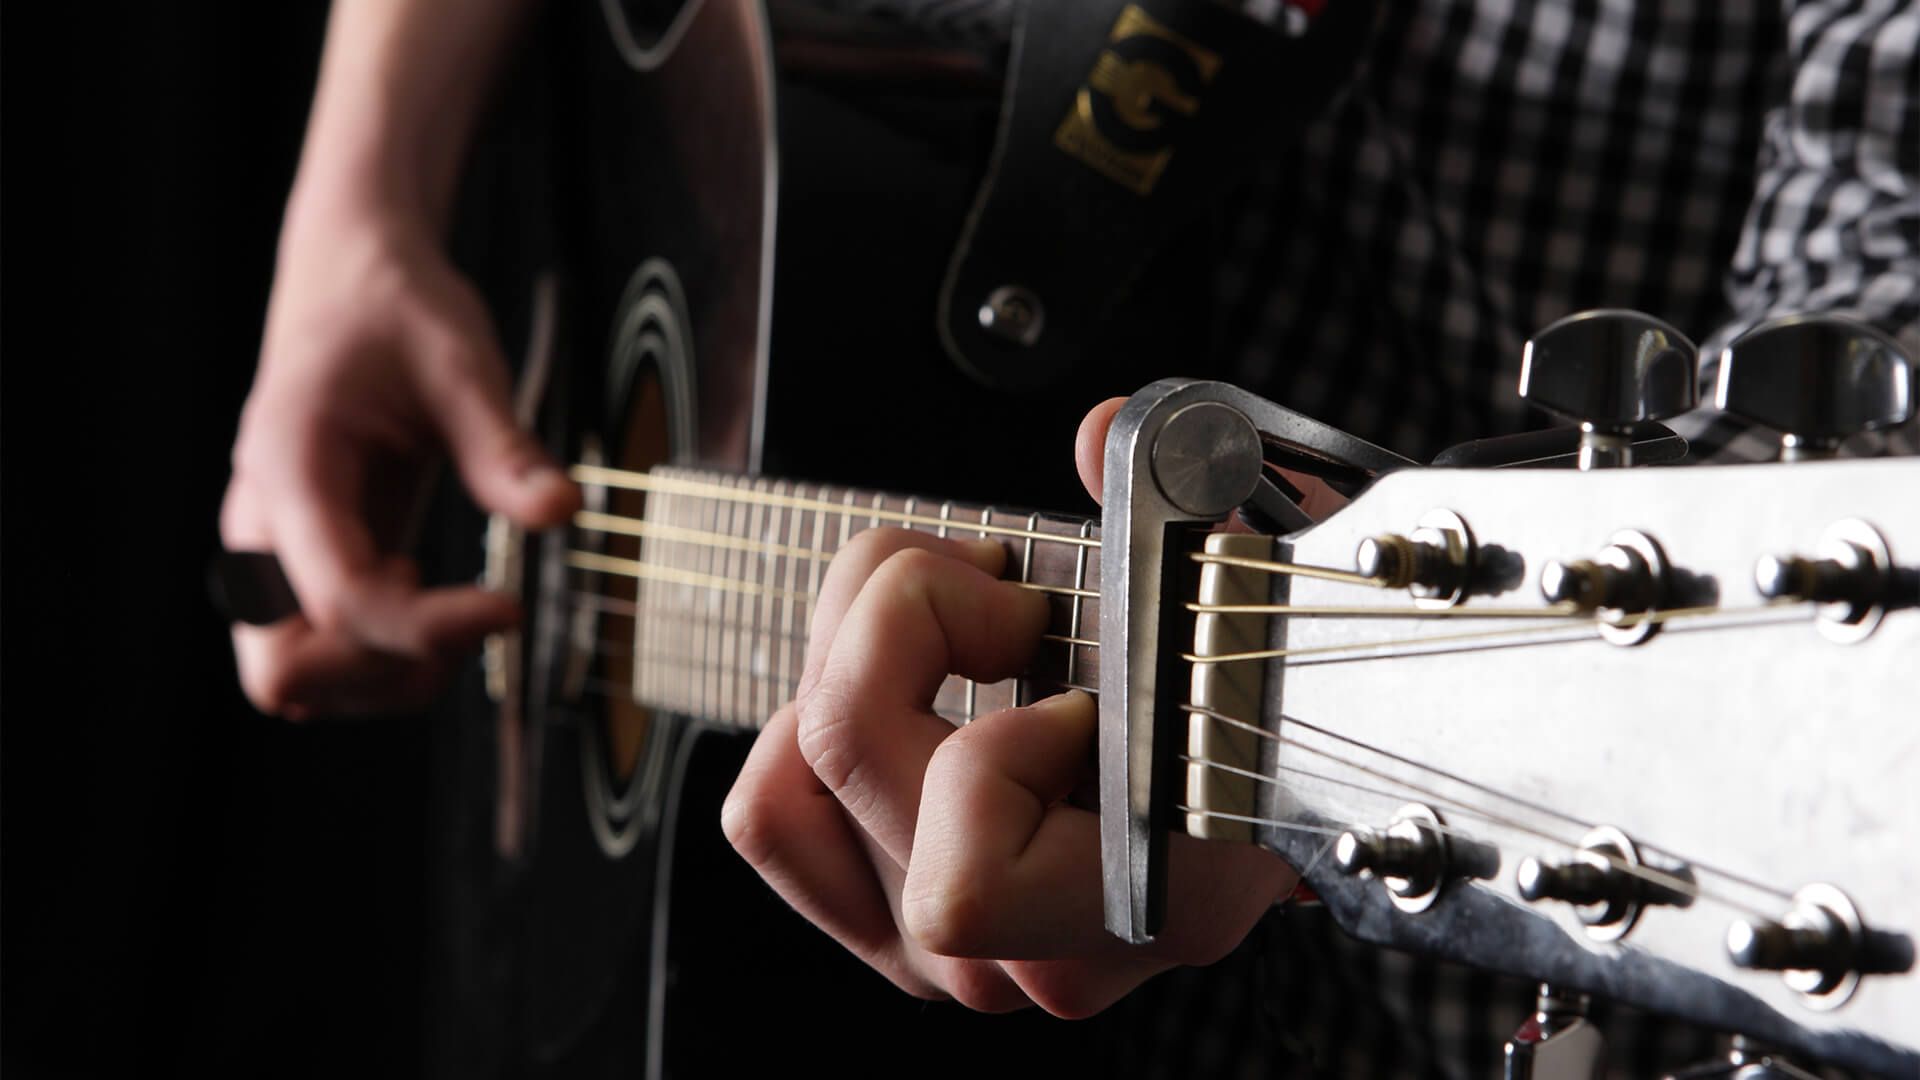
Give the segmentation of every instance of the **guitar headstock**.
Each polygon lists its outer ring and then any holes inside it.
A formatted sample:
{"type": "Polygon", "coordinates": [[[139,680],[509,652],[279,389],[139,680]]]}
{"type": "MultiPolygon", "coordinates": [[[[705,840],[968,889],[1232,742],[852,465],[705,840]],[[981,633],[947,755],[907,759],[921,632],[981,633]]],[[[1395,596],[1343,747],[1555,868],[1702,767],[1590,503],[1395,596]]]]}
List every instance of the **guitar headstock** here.
{"type": "MultiPolygon", "coordinates": [[[[1240,813],[1255,839],[1292,861],[1356,936],[1619,999],[1877,1071],[1910,1073],[1920,1062],[1911,1022],[1920,1012],[1914,953],[1920,922],[1920,790],[1910,780],[1920,749],[1914,679],[1920,670],[1920,565],[1899,557],[1920,547],[1920,460],[1601,471],[1412,471],[1387,476],[1329,520],[1284,541],[1254,538],[1276,565],[1346,570],[1403,540],[1442,566],[1457,551],[1467,564],[1456,594],[1214,564],[1260,580],[1236,586],[1261,598],[1209,616],[1262,622],[1215,638],[1253,640],[1258,658],[1199,662],[1194,682],[1259,679],[1257,725],[1240,808],[1187,801],[1193,819],[1240,813]]],[[[1218,773],[1219,731],[1248,732],[1195,711],[1186,768],[1192,780],[1218,773]]]]}
{"type": "MultiPolygon", "coordinates": [[[[1637,469],[1592,467],[1631,459],[1640,424],[1691,403],[1671,394],[1614,394],[1620,367],[1600,364],[1589,381],[1535,379],[1561,413],[1589,411],[1567,469],[1423,469],[1226,386],[1167,381],[1140,393],[1117,418],[1108,445],[1102,639],[1128,643],[1102,665],[1102,799],[1110,928],[1137,941],[1157,930],[1161,830],[1262,843],[1292,862],[1354,936],[1622,1001],[1876,1073],[1920,1071],[1920,981],[1914,971],[1920,916],[1920,791],[1905,780],[1920,757],[1920,497],[1920,458],[1637,469]],[[1291,520],[1270,493],[1276,445],[1335,463],[1358,497],[1319,524],[1291,520]],[[1238,506],[1282,535],[1204,534],[1238,506]],[[1204,483],[1174,476],[1188,444],[1214,447],[1204,483]]],[[[1663,366],[1693,346],[1651,320],[1622,337],[1663,366]]]]}

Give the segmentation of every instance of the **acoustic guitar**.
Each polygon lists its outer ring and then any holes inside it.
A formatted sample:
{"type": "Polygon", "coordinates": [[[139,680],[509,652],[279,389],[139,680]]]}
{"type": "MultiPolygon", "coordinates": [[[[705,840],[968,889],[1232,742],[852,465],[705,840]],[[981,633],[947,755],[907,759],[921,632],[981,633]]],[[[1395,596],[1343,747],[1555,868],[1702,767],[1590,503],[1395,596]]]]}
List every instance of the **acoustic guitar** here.
{"type": "MultiPolygon", "coordinates": [[[[525,399],[586,491],[588,505],[562,533],[530,538],[497,521],[488,535],[489,578],[530,598],[525,632],[488,643],[486,672],[499,717],[479,769],[491,775],[490,855],[515,882],[509,916],[524,985],[578,988],[524,995],[519,1022],[531,1064],[562,1062],[586,1015],[607,1012],[595,971],[649,969],[624,1036],[660,1071],[675,806],[701,732],[754,729],[793,695],[813,598],[831,555],[860,529],[887,526],[1003,541],[1012,579],[1049,597],[1056,616],[1028,673],[1000,686],[949,679],[934,706],[956,723],[1071,686],[1099,693],[1101,810],[1109,929],[1145,941],[1165,921],[1162,847],[1172,828],[1224,843],[1259,843],[1290,861],[1348,934],[1540,982],[1539,1012],[1508,1049],[1511,1075],[1527,1075],[1592,1043],[1581,1002],[1592,994],[1745,1038],[1722,1072],[1774,1067],[1764,1047],[1885,1076],[1920,1077],[1919,929],[1920,716],[1920,460],[1814,461],[1676,468],[1422,467],[1219,382],[1166,379],[1132,397],[1109,438],[1103,521],[758,477],[775,190],[771,56],[756,0],[695,0],[656,40],[640,41],[618,0],[567,15],[596,47],[577,52],[581,126],[680,131],[673,146],[616,175],[587,140],[561,141],[561,163],[592,186],[593,223],[536,293],[525,399]],[[1280,468],[1317,473],[1353,496],[1343,510],[1312,523],[1291,502],[1280,468]],[[694,192],[688,208],[607,216],[629,189],[694,192]],[[553,358],[598,327],[606,329],[603,361],[575,370],[553,358]],[[573,927],[617,924],[618,956],[586,956],[573,927]],[[620,94],[581,90],[642,73],[620,94]]],[[[1622,356],[1573,364],[1544,346],[1529,360],[1535,398],[1574,414],[1548,387],[1560,377],[1590,399],[1603,379],[1633,382],[1640,405],[1663,396],[1645,344],[1672,329],[1632,320],[1622,356]]],[[[1910,368],[1863,330],[1845,355],[1802,361],[1909,401],[1910,368]]],[[[1535,464],[1620,464],[1644,411],[1606,415],[1535,464]]]]}

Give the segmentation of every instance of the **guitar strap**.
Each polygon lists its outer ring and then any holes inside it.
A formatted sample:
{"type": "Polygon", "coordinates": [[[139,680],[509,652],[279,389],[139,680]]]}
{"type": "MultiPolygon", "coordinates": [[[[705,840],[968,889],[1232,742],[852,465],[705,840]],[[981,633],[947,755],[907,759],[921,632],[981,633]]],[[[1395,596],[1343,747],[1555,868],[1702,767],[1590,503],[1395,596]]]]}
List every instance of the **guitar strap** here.
{"type": "MultiPolygon", "coordinates": [[[[1101,331],[1122,304],[1153,305],[1155,297],[1129,295],[1145,267],[1225,193],[1238,172],[1260,154],[1288,144],[1349,80],[1372,22],[1372,0],[1241,0],[1248,11],[1271,9],[1282,18],[1259,20],[1221,0],[1035,0],[1018,5],[995,148],[945,276],[937,314],[941,343],[951,359],[974,378],[998,390],[1026,390],[1063,382],[1085,353],[1092,363],[1125,344],[1102,340],[1101,331]]],[[[1204,313],[1168,312],[1170,316],[1204,321],[1204,313]]]]}

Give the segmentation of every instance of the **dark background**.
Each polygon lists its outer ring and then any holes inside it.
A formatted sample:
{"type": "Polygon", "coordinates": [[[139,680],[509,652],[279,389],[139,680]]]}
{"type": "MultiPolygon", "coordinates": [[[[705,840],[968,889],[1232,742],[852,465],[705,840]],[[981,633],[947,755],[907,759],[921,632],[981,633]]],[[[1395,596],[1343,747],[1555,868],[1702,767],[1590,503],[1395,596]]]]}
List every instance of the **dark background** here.
{"type": "MultiPolygon", "coordinates": [[[[0,199],[5,294],[0,303],[1,542],[0,703],[0,1068],[13,1077],[186,1073],[205,1076],[417,1075],[464,1038],[430,1016],[450,977],[434,958],[446,893],[430,877],[446,847],[430,805],[435,742],[421,717],[295,726],[257,715],[238,694],[223,619],[210,608],[204,586],[232,437],[257,354],[283,200],[292,179],[324,29],[324,2],[11,9],[0,30],[5,177],[0,199]]],[[[928,442],[926,415],[899,409],[903,373],[957,419],[980,416],[989,399],[937,357],[926,312],[991,129],[992,104],[905,94],[884,107],[849,113],[815,90],[783,86],[782,127],[829,151],[784,159],[781,251],[810,253],[778,270],[772,466],[803,476],[1087,511],[1067,462],[1073,422],[1091,402],[1146,381],[1120,366],[994,417],[1059,451],[1040,469],[1013,438],[980,449],[874,454],[870,446],[928,442]],[[844,298],[925,292],[846,325],[844,298]],[[870,167],[878,144],[895,142],[912,186],[870,167]],[[888,224],[851,236],[839,225],[884,205],[888,224]],[[839,410],[867,419],[831,429],[847,437],[821,438],[818,418],[839,410]],[[922,153],[930,116],[952,157],[922,153]]],[[[685,865],[741,899],[674,908],[692,943],[674,948],[715,1001],[684,994],[671,1008],[692,1030],[681,1054],[713,1055],[710,1076],[821,1055],[860,1071],[910,1053],[921,1076],[1098,1065],[1147,1076],[1143,1041],[1184,1062],[1191,1033],[1149,1001],[1090,1025],[1059,1025],[1034,1014],[990,1020],[907,1000],[796,920],[715,841],[721,777],[687,813],[713,834],[685,865]],[[721,925],[746,912],[758,937],[721,925]]]]}
{"type": "Polygon", "coordinates": [[[10,5],[3,28],[4,298],[0,303],[3,619],[0,629],[1,886],[0,1065],[9,1076],[90,1076],[130,1067],[138,1074],[360,1075],[410,1071],[417,1056],[421,956],[424,726],[411,722],[299,728],[257,716],[237,694],[222,620],[209,609],[203,584],[234,425],[257,352],[282,201],[292,178],[327,6],[300,0],[266,4],[10,5]]]}

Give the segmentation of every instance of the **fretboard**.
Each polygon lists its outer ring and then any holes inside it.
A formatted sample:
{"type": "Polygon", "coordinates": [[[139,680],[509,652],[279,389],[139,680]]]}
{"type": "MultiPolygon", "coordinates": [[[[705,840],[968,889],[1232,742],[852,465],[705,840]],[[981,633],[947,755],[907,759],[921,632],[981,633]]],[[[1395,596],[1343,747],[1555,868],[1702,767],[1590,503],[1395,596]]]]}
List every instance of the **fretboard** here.
{"type": "MultiPolygon", "coordinates": [[[[626,482],[647,491],[643,517],[600,520],[601,532],[639,536],[638,558],[612,571],[633,606],[632,697],[640,704],[735,727],[756,729],[793,696],[803,669],[808,629],[830,558],[858,532],[884,525],[952,537],[991,537],[1008,550],[1006,578],[1046,593],[1055,616],[1030,665],[1020,677],[993,685],[949,677],[934,702],[935,711],[956,724],[1074,686],[1091,689],[1098,683],[1099,565],[1098,528],[1092,521],[840,488],[662,467],[626,482]]],[[[604,580],[601,591],[611,596],[616,583],[604,580]]],[[[626,486],[610,475],[607,486],[626,486]]]]}

